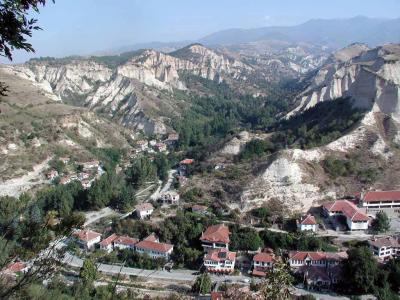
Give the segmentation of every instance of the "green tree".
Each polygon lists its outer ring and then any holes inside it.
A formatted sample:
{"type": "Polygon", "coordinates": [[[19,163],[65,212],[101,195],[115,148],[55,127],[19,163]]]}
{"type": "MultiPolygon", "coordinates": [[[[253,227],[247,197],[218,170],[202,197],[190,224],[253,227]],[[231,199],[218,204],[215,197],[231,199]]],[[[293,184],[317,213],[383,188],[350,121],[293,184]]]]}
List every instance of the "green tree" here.
{"type": "Polygon", "coordinates": [[[206,273],[204,273],[202,274],[196,278],[196,280],[192,287],[192,292],[202,294],[208,294],[211,292],[212,286],[212,282],[211,277],[206,273]]]}
{"type": "Polygon", "coordinates": [[[376,218],[373,220],[372,225],[372,230],[376,232],[385,232],[389,230],[390,228],[390,221],[386,213],[384,212],[379,212],[376,214],[376,218]]]}
{"type": "Polygon", "coordinates": [[[154,164],[156,165],[157,170],[157,174],[160,179],[160,180],[164,181],[167,180],[168,176],[168,172],[170,168],[170,165],[168,159],[166,155],[162,153],[161,153],[157,155],[154,160],[154,164]]]}
{"type": "Polygon", "coordinates": [[[126,172],[127,180],[136,188],[141,186],[148,181],[152,181],[156,178],[157,174],[156,168],[154,164],[148,157],[142,156],[142,157],[135,159],[127,170],[126,172]]]}
{"type": "Polygon", "coordinates": [[[65,166],[64,162],[58,159],[54,159],[49,162],[50,167],[54,169],[60,174],[62,174],[64,172],[65,166]]]}
{"type": "Polygon", "coordinates": [[[261,294],[267,299],[276,300],[282,300],[291,299],[290,288],[292,287],[293,279],[290,273],[290,269],[288,265],[282,262],[277,262],[274,266],[274,270],[268,276],[261,284],[260,289],[261,294]]]}
{"type": "Polygon", "coordinates": [[[85,285],[90,285],[96,280],[98,275],[98,271],[95,262],[90,259],[85,259],[79,275],[82,279],[85,285]]]}
{"type": "Polygon", "coordinates": [[[32,31],[41,29],[36,24],[38,20],[28,17],[28,15],[30,10],[39,11],[39,6],[45,6],[46,0],[3,0],[0,4],[0,55],[12,60],[12,50],[17,49],[21,49],[30,52],[35,52],[31,44],[27,42],[26,38],[32,36],[32,31]]]}
{"type": "Polygon", "coordinates": [[[136,194],[136,190],[130,185],[128,185],[124,184],[121,189],[121,190],[118,195],[112,203],[112,206],[124,212],[131,210],[136,204],[137,203],[135,195],[136,194]]]}
{"type": "Polygon", "coordinates": [[[343,282],[348,288],[350,292],[361,294],[369,293],[374,291],[375,286],[375,282],[377,278],[378,274],[378,267],[377,263],[368,247],[362,246],[364,247],[351,248],[348,252],[348,259],[344,263],[344,270],[343,274],[345,275],[343,282]]]}
{"type": "Polygon", "coordinates": [[[390,283],[392,290],[396,292],[400,292],[400,258],[395,258],[397,259],[391,259],[387,264],[385,268],[388,272],[388,282],[390,283]]]}

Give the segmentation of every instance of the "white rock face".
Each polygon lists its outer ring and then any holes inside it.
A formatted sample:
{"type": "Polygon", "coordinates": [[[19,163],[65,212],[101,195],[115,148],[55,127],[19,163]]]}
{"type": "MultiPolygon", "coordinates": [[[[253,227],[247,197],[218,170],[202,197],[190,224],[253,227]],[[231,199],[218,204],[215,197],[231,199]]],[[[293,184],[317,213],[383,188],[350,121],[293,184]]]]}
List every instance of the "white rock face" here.
{"type": "MultiPolygon", "coordinates": [[[[93,109],[105,111],[112,116],[117,116],[122,124],[135,128],[141,129],[150,134],[166,132],[166,128],[161,118],[156,118],[154,114],[149,115],[147,110],[151,107],[157,110],[159,106],[154,99],[157,95],[145,94],[149,91],[144,86],[159,90],[165,90],[171,92],[175,89],[186,90],[182,77],[184,73],[200,76],[207,79],[221,81],[228,78],[232,80],[246,80],[246,75],[255,72],[253,68],[239,61],[225,55],[215,52],[200,45],[192,45],[174,52],[170,55],[152,50],[146,50],[139,53],[120,65],[111,67],[94,59],[75,58],[40,60],[35,60],[23,65],[13,66],[6,66],[7,70],[33,82],[50,95],[51,99],[64,101],[87,106],[93,109]]],[[[164,111],[159,111],[159,115],[163,115],[164,111]]]]}
{"type": "Polygon", "coordinates": [[[320,102],[332,100],[343,97],[349,97],[353,99],[356,107],[369,109],[374,106],[374,111],[378,111],[389,115],[398,122],[400,118],[400,45],[387,45],[370,50],[364,45],[355,44],[336,53],[328,62],[325,66],[321,68],[313,79],[309,87],[299,96],[300,104],[287,116],[306,110],[320,102]]]}
{"type": "MultiPolygon", "coordinates": [[[[301,166],[301,159],[298,157],[303,157],[303,153],[299,155],[299,151],[296,151],[296,155],[292,150],[283,153],[267,167],[265,171],[246,189],[242,196],[242,202],[247,204],[247,210],[254,206],[260,205],[272,199],[277,199],[281,201],[292,211],[304,211],[310,208],[314,201],[318,201],[328,196],[335,196],[331,193],[323,193],[318,186],[305,182],[307,176],[301,166]]],[[[318,153],[313,151],[314,159],[321,159],[318,153]]]]}
{"type": "Polygon", "coordinates": [[[235,137],[227,143],[225,145],[220,152],[221,154],[226,155],[238,155],[243,149],[248,141],[250,141],[250,136],[248,132],[244,131],[237,136],[239,137],[235,137]]]}

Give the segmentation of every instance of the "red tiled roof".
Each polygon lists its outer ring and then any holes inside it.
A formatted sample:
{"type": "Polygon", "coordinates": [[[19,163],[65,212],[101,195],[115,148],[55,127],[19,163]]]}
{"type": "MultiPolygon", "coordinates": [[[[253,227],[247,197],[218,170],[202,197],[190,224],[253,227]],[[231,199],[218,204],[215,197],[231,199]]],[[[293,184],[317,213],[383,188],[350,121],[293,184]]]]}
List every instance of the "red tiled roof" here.
{"type": "Polygon", "coordinates": [[[304,225],[316,225],[317,223],[314,216],[310,214],[307,215],[302,218],[301,224],[304,225]]]}
{"type": "Polygon", "coordinates": [[[351,202],[347,200],[335,200],[337,201],[330,202],[323,204],[324,208],[331,212],[339,212],[343,213],[346,217],[353,221],[368,221],[369,219],[367,215],[363,213],[351,202]]]}
{"type": "Polygon", "coordinates": [[[262,262],[272,262],[274,261],[274,257],[271,255],[267,253],[260,253],[256,254],[253,258],[253,261],[262,262]]]}
{"type": "Polygon", "coordinates": [[[344,252],[340,252],[336,253],[332,252],[322,252],[298,251],[294,251],[289,253],[289,258],[292,260],[298,260],[302,261],[306,259],[308,257],[312,260],[316,261],[323,260],[341,260],[346,258],[348,253],[344,252]]]}
{"type": "Polygon", "coordinates": [[[101,236],[101,234],[93,231],[79,230],[73,233],[73,235],[77,237],[79,239],[86,242],[90,241],[100,236],[101,236]]]}
{"type": "Polygon", "coordinates": [[[137,211],[145,211],[154,209],[153,205],[150,203],[144,203],[140,204],[135,206],[135,207],[137,211]]]}
{"type": "Polygon", "coordinates": [[[139,241],[138,239],[129,237],[130,236],[119,236],[114,240],[114,244],[119,244],[132,246],[138,243],[139,241]]]}
{"type": "Polygon", "coordinates": [[[266,276],[266,272],[255,269],[253,269],[252,274],[253,276],[264,277],[266,276]]]}
{"type": "Polygon", "coordinates": [[[112,244],[113,241],[119,237],[114,233],[115,234],[113,234],[106,238],[102,240],[99,244],[104,247],[112,244]]]}
{"type": "Polygon", "coordinates": [[[182,164],[189,165],[194,163],[194,159],[185,159],[180,162],[180,164],[182,164]]]}
{"type": "Polygon", "coordinates": [[[223,300],[224,298],[222,293],[220,292],[211,292],[211,300],[223,300]]]}
{"type": "Polygon", "coordinates": [[[151,241],[147,241],[143,240],[144,241],[141,241],[136,244],[136,248],[138,248],[148,250],[152,250],[165,253],[173,249],[173,245],[164,243],[159,243],[151,241]]]}
{"type": "Polygon", "coordinates": [[[5,268],[4,272],[14,273],[24,271],[22,270],[26,268],[26,264],[22,262],[15,262],[10,264],[5,268]]]}
{"type": "Polygon", "coordinates": [[[156,237],[154,233],[151,234],[147,237],[144,239],[143,240],[145,241],[158,242],[158,238],[156,237]]]}
{"type": "Polygon", "coordinates": [[[227,260],[234,261],[236,257],[236,252],[231,252],[224,248],[222,248],[210,252],[205,255],[204,260],[210,260],[214,261],[227,260]]]}
{"type": "Polygon", "coordinates": [[[228,227],[227,227],[223,224],[219,224],[217,225],[213,225],[207,228],[207,229],[202,235],[200,239],[202,241],[212,242],[216,242],[229,243],[230,239],[229,240],[229,235],[230,233],[228,227]]]}
{"type": "Polygon", "coordinates": [[[393,201],[400,200],[400,191],[368,191],[370,192],[366,192],[362,199],[365,202],[378,202],[382,201],[382,202],[386,201],[390,202],[393,201]]]}
{"type": "Polygon", "coordinates": [[[400,249],[400,242],[398,239],[391,237],[381,237],[383,238],[379,238],[371,240],[369,242],[370,245],[380,248],[383,247],[399,247],[400,249]]]}

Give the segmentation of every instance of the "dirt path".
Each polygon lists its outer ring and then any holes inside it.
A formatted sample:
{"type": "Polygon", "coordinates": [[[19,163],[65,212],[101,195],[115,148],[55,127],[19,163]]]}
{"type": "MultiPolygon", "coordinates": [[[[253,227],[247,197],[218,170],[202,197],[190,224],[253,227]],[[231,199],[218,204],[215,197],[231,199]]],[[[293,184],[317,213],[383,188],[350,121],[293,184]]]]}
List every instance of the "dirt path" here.
{"type": "Polygon", "coordinates": [[[41,163],[33,167],[33,171],[28,172],[23,176],[7,180],[8,181],[0,181],[0,196],[7,196],[5,195],[16,197],[38,185],[49,182],[40,175],[48,167],[48,163],[51,159],[50,157],[41,163]]]}

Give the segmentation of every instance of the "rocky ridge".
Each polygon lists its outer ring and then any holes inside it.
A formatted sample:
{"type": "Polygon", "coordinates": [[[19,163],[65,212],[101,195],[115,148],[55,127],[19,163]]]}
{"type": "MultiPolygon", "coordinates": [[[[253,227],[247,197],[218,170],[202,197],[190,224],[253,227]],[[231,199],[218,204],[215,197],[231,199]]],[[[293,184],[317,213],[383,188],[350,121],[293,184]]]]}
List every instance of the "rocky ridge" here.
{"type": "Polygon", "coordinates": [[[175,114],[180,111],[175,104],[173,93],[175,89],[186,90],[184,79],[185,74],[195,75],[209,80],[242,83],[246,81],[248,76],[256,72],[254,68],[225,54],[218,53],[199,45],[195,44],[176,51],[170,54],[149,50],[138,51],[128,59],[117,64],[110,63],[110,57],[98,57],[86,58],[76,57],[61,59],[43,59],[33,60],[23,65],[13,66],[8,66],[9,71],[18,76],[31,81],[45,90],[53,99],[80,106],[86,106],[93,110],[102,111],[117,119],[121,124],[136,129],[141,129],[146,133],[162,134],[167,130],[161,117],[175,114]]]}

